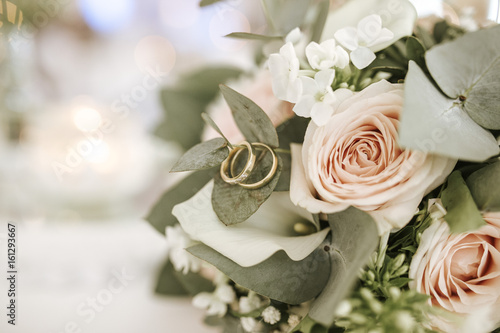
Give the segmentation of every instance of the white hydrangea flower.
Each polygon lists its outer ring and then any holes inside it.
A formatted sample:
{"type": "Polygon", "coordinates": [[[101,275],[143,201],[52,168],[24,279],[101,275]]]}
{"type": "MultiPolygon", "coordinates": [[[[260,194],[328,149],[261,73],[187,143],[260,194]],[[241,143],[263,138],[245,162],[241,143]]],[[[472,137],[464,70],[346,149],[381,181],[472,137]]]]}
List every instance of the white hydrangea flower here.
{"type": "Polygon", "coordinates": [[[302,82],[303,91],[299,100],[292,110],[301,117],[311,117],[316,125],[321,126],[325,124],[330,118],[335,110],[334,106],[339,104],[343,100],[352,95],[352,91],[345,89],[338,89],[334,92],[331,86],[335,76],[335,71],[332,69],[316,72],[314,79],[305,76],[300,78],[302,82]]]}
{"type": "Polygon", "coordinates": [[[302,88],[302,82],[298,79],[299,75],[300,63],[295,51],[293,44],[290,41],[280,48],[280,53],[270,54],[268,65],[273,78],[273,91],[277,98],[293,103],[297,102],[298,98],[301,94],[302,88]]]}
{"type": "Polygon", "coordinates": [[[262,328],[262,324],[258,321],[255,319],[251,317],[242,317],[240,320],[242,327],[245,331],[246,332],[250,333],[259,332],[262,328]]]}
{"type": "Polygon", "coordinates": [[[344,47],[351,51],[350,57],[353,64],[359,69],[366,68],[376,57],[374,52],[370,49],[378,44],[385,43],[393,39],[394,33],[388,29],[382,27],[382,20],[380,15],[373,14],[364,18],[358,23],[357,28],[353,27],[347,27],[336,31],[334,35],[336,40],[344,47]]]}
{"type": "Polygon", "coordinates": [[[200,270],[202,261],[185,250],[188,247],[194,244],[193,240],[184,231],[180,225],[176,225],[173,227],[168,226],[166,229],[166,237],[168,256],[176,271],[182,271],[183,274],[187,274],[189,271],[196,272],[200,270]]]}
{"type": "Polygon", "coordinates": [[[248,295],[249,296],[244,296],[240,298],[239,303],[239,311],[244,314],[249,313],[261,307],[262,302],[260,298],[255,292],[251,291],[250,291],[248,295]]]}
{"type": "Polygon", "coordinates": [[[264,310],[261,315],[264,321],[265,322],[269,324],[273,325],[277,323],[281,320],[281,314],[279,310],[272,306],[270,306],[265,309],[264,310]]]}
{"type": "Polygon", "coordinates": [[[312,42],[306,47],[305,52],[309,63],[313,69],[324,70],[336,67],[343,69],[349,64],[349,56],[346,50],[344,50],[341,46],[337,45],[334,39],[330,39],[319,44],[315,42],[312,42]]]}
{"type": "Polygon", "coordinates": [[[192,303],[196,308],[205,309],[207,310],[207,316],[217,316],[222,317],[226,314],[227,310],[227,305],[235,301],[236,295],[232,287],[226,284],[222,284],[224,285],[219,285],[213,293],[203,292],[198,294],[193,298],[192,303]]]}

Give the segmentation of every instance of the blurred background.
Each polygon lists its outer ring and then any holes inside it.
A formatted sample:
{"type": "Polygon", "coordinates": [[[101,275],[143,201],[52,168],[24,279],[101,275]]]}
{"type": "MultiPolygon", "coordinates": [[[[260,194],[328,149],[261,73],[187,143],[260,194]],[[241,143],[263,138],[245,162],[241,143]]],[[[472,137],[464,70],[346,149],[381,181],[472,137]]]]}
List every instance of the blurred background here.
{"type": "MultiPolygon", "coordinates": [[[[0,270],[0,308],[7,304],[5,273],[7,222],[18,226],[18,315],[16,327],[7,326],[4,313],[0,310],[0,331],[29,333],[100,332],[215,332],[202,326],[202,313],[190,306],[190,300],[162,297],[154,294],[155,277],[166,257],[165,239],[143,220],[148,211],[166,188],[178,178],[168,174],[169,168],[182,152],[182,147],[153,135],[156,127],[165,120],[160,98],[160,89],[173,85],[180,74],[215,64],[232,65],[248,71],[254,67],[255,43],[222,37],[231,32],[265,33],[268,27],[258,0],[228,0],[199,8],[199,0],[34,0],[28,1],[0,0],[0,270]]],[[[498,1],[464,1],[414,0],[420,15],[448,16],[457,22],[471,18],[498,20],[498,1]]],[[[333,8],[345,1],[332,1],[333,8]]]]}

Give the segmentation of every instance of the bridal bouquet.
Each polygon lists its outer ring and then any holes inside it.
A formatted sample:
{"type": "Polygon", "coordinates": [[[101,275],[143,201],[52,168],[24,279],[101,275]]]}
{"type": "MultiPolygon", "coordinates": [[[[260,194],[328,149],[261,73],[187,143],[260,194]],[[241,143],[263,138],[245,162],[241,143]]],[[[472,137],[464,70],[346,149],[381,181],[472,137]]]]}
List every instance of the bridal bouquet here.
{"type": "Polygon", "coordinates": [[[405,0],[351,0],[339,8],[329,8],[329,1],[262,0],[271,29],[267,34],[233,33],[227,38],[243,38],[262,45],[254,72],[245,74],[234,68],[208,68],[181,78],[177,86],[163,91],[162,96],[168,119],[158,127],[159,135],[176,141],[187,150],[171,171],[190,173],[164,194],[146,219],[167,238],[168,259],[159,276],[157,292],[173,295],[192,294],[194,307],[206,309],[206,324],[222,326],[226,333],[243,332],[491,332],[500,325],[500,169],[498,137],[500,128],[500,26],[469,29],[443,21],[421,22],[412,4],[405,0]]]}

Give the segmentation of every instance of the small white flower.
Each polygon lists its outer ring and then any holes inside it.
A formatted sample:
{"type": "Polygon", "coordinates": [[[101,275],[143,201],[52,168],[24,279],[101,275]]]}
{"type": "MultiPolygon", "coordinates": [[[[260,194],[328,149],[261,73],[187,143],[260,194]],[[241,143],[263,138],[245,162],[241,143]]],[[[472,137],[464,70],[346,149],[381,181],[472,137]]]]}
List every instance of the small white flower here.
{"type": "Polygon", "coordinates": [[[382,27],[382,18],[378,15],[374,14],[366,17],[359,21],[357,28],[351,27],[347,27],[336,31],[334,35],[337,41],[346,48],[351,51],[350,57],[352,62],[358,69],[362,69],[366,67],[375,60],[376,57],[374,52],[370,49],[378,44],[385,43],[393,39],[394,33],[388,29],[382,27]]]}
{"type": "Polygon", "coordinates": [[[293,44],[299,44],[303,39],[304,35],[301,31],[300,28],[297,27],[289,32],[286,36],[285,39],[285,43],[291,42],[293,44]]]}
{"type": "Polygon", "coordinates": [[[273,325],[279,322],[281,318],[281,314],[279,310],[272,306],[269,306],[263,311],[261,315],[264,321],[265,322],[269,324],[273,325]]]}
{"type": "Polygon", "coordinates": [[[324,70],[336,67],[343,69],[348,65],[349,61],[349,55],[342,47],[337,45],[334,39],[330,39],[325,41],[320,44],[315,42],[311,42],[306,48],[305,53],[311,67],[318,70],[324,70]]]}
{"type": "Polygon", "coordinates": [[[347,300],[343,300],[337,307],[335,311],[336,316],[341,317],[345,317],[349,315],[351,313],[352,309],[351,303],[347,300]]]}
{"type": "Polygon", "coordinates": [[[232,287],[226,284],[222,284],[217,286],[216,290],[212,293],[204,292],[198,294],[193,298],[192,303],[196,308],[205,309],[207,310],[207,316],[217,316],[222,317],[226,314],[227,310],[227,305],[232,303],[236,299],[236,295],[232,287]]]}
{"type": "Polygon", "coordinates": [[[331,69],[316,73],[314,79],[307,77],[301,77],[303,92],[299,100],[292,110],[301,117],[311,117],[316,125],[321,126],[327,122],[333,114],[334,110],[334,106],[339,104],[344,99],[351,96],[352,92],[347,89],[339,89],[334,92],[331,86],[335,75],[335,71],[331,69]]]}
{"type": "Polygon", "coordinates": [[[287,322],[288,324],[291,328],[295,328],[300,322],[301,321],[301,317],[295,314],[290,314],[290,315],[287,322]]]}
{"type": "Polygon", "coordinates": [[[299,61],[292,43],[288,42],[280,49],[280,53],[271,54],[269,58],[269,69],[273,77],[273,91],[277,98],[293,103],[296,103],[299,96],[300,96],[302,89],[302,84],[298,77],[300,66],[299,61]]]}
{"type": "Polygon", "coordinates": [[[260,331],[262,324],[255,319],[250,317],[242,317],[240,320],[242,326],[245,331],[246,332],[251,333],[260,331]]]}
{"type": "Polygon", "coordinates": [[[255,292],[251,291],[250,291],[248,295],[249,296],[244,296],[240,298],[239,303],[239,311],[244,314],[249,313],[259,308],[260,308],[262,303],[260,298],[255,292]]]}
{"type": "Polygon", "coordinates": [[[186,275],[189,271],[198,272],[201,266],[201,260],[195,257],[184,249],[188,247],[194,243],[187,233],[185,233],[180,225],[176,225],[173,227],[166,227],[166,239],[169,258],[176,271],[181,271],[186,275]]]}

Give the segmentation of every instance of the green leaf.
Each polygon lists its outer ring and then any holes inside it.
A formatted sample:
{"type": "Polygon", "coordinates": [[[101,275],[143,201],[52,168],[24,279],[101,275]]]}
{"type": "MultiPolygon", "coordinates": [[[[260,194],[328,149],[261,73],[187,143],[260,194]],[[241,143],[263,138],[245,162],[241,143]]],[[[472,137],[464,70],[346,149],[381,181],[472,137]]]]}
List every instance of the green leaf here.
{"type": "Polygon", "coordinates": [[[322,0],[317,6],[317,14],[314,21],[312,28],[312,34],[311,41],[313,41],[319,43],[322,35],[329,12],[330,2],[329,0],[322,0]]]}
{"type": "Polygon", "coordinates": [[[259,106],[249,99],[230,88],[221,84],[220,88],[222,93],[230,108],[231,108],[234,119],[238,127],[249,142],[258,142],[266,144],[272,147],[278,147],[279,145],[278,137],[275,129],[271,121],[267,115],[259,106]]]}
{"type": "Polygon", "coordinates": [[[414,61],[422,68],[426,68],[425,59],[424,55],[426,51],[424,47],[420,41],[416,38],[411,36],[407,39],[406,46],[406,50],[407,58],[414,61]]]}
{"type": "Polygon", "coordinates": [[[278,183],[274,189],[274,191],[285,191],[285,192],[290,190],[291,172],[291,156],[290,154],[282,153],[284,154],[280,154],[281,162],[282,163],[281,172],[278,183]]]}
{"type": "MultiPolygon", "coordinates": [[[[268,199],[276,187],[280,178],[283,162],[278,154],[278,167],[274,177],[268,184],[258,189],[249,190],[237,185],[231,185],[227,183],[217,174],[214,179],[214,186],[212,194],[212,205],[218,217],[224,224],[229,225],[237,224],[245,221],[258,210],[261,205],[268,199]]],[[[265,158],[259,162],[246,182],[253,183],[262,179],[268,174],[272,164],[272,159],[270,154],[266,154],[265,158]]]]}
{"type": "Polygon", "coordinates": [[[216,67],[215,68],[203,69],[192,73],[180,79],[175,88],[170,88],[162,90],[161,95],[161,100],[165,114],[165,120],[155,129],[155,134],[165,140],[177,142],[183,148],[187,150],[200,142],[200,134],[203,130],[204,124],[200,116],[205,110],[207,106],[216,96],[219,91],[219,84],[227,81],[228,79],[237,77],[242,72],[234,68],[216,67]]]}
{"type": "Polygon", "coordinates": [[[280,148],[288,150],[290,149],[290,143],[303,143],[305,135],[305,133],[310,122],[310,119],[297,116],[294,117],[286,121],[280,125],[276,129],[279,140],[280,148]]]}
{"type": "Polygon", "coordinates": [[[448,183],[446,188],[442,193],[442,201],[447,213],[444,218],[449,225],[451,233],[460,233],[475,230],[486,224],[474,201],[470,192],[462,176],[460,171],[454,171],[448,178],[448,183]]]}
{"type": "Polygon", "coordinates": [[[319,294],[327,282],[330,268],[328,260],[328,256],[321,246],[303,260],[299,261],[294,261],[289,258],[284,251],[277,252],[268,259],[254,266],[248,267],[242,267],[225,257],[206,245],[200,244],[187,249],[190,253],[203,260],[215,266],[236,283],[257,293],[278,301],[290,304],[300,304],[313,298],[319,294]]]}
{"type": "Polygon", "coordinates": [[[171,172],[177,172],[198,170],[211,168],[219,165],[229,156],[229,151],[226,140],[222,138],[215,138],[208,141],[200,143],[192,148],[184,154],[171,170],[171,172]]]}
{"type": "Polygon", "coordinates": [[[201,0],[199,4],[200,7],[203,7],[208,6],[222,1],[224,0],[201,0]]]}
{"type": "Polygon", "coordinates": [[[308,316],[307,316],[302,319],[302,321],[290,332],[309,333],[328,333],[328,329],[325,327],[317,323],[308,316]]]}
{"type": "Polygon", "coordinates": [[[350,293],[358,278],[359,271],[366,263],[377,246],[378,242],[378,233],[377,228],[371,216],[364,212],[352,207],[351,207],[342,212],[328,216],[332,234],[330,254],[331,268],[331,273],[327,284],[323,291],[312,303],[309,315],[313,320],[329,328],[333,324],[335,317],[335,311],[340,302],[350,293]]]}
{"type": "Polygon", "coordinates": [[[471,176],[467,179],[467,183],[475,202],[481,211],[500,211],[500,162],[497,162],[489,165],[471,174],[471,176]]]}
{"type": "Polygon", "coordinates": [[[282,40],[285,38],[282,36],[269,36],[257,34],[242,32],[236,32],[226,35],[225,37],[241,39],[250,40],[255,40],[267,42],[272,41],[278,40],[282,40]]]}
{"type": "Polygon", "coordinates": [[[232,149],[233,147],[229,141],[222,132],[218,126],[214,121],[208,114],[204,112],[201,116],[205,123],[221,135],[224,139],[229,147],[232,149]]]}
{"type": "Polygon", "coordinates": [[[500,81],[500,26],[469,33],[451,42],[436,46],[426,53],[427,64],[430,72],[437,83],[446,95],[453,99],[465,98],[464,109],[476,123],[487,129],[500,129],[500,81]]]}
{"type": "Polygon", "coordinates": [[[274,29],[276,33],[285,35],[293,29],[302,25],[307,12],[311,4],[311,0],[261,0],[263,9],[269,24],[274,29]]]}
{"type": "Polygon", "coordinates": [[[165,234],[165,230],[167,226],[173,226],[177,223],[177,219],[172,214],[172,210],[175,205],[189,199],[195,194],[211,179],[218,168],[216,170],[212,169],[199,171],[188,176],[175,186],[166,192],[154,206],[145,219],[158,231],[163,234],[165,234]]]}
{"type": "Polygon", "coordinates": [[[477,125],[455,101],[444,96],[433,84],[415,62],[410,61],[409,70],[405,83],[405,102],[401,119],[399,132],[399,142],[402,147],[425,151],[436,154],[471,161],[482,161],[494,155],[498,154],[499,150],[496,138],[488,131],[477,125]]]}
{"type": "Polygon", "coordinates": [[[176,271],[170,261],[167,261],[160,271],[157,282],[155,292],[159,294],[174,296],[178,296],[189,295],[193,296],[201,292],[212,292],[215,288],[212,282],[204,278],[200,275],[192,272],[186,274],[176,271]]]}

